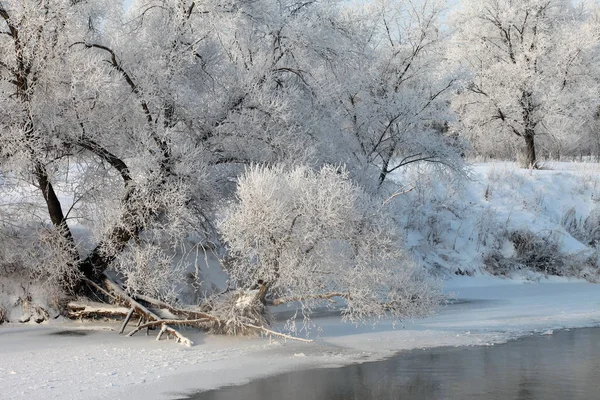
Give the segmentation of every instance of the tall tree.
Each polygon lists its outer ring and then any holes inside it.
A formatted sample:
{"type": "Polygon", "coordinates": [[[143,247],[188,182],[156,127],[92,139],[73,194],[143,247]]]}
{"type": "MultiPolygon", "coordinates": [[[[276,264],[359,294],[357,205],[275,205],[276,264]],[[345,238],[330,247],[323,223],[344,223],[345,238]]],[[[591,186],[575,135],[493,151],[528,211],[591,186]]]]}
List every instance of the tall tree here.
{"type": "MultiPolygon", "coordinates": [[[[35,231],[52,231],[55,239],[46,241],[56,256],[54,262],[45,263],[42,275],[51,276],[68,285],[77,284],[81,277],[96,279],[125,253],[136,253],[137,266],[152,275],[152,267],[168,269],[167,254],[156,250],[183,239],[190,230],[206,221],[200,200],[209,197],[209,184],[205,167],[208,157],[203,147],[192,142],[183,120],[175,118],[167,86],[161,85],[159,93],[151,84],[162,77],[158,69],[136,70],[126,63],[116,32],[124,32],[117,12],[113,15],[105,10],[120,10],[122,3],[109,1],[79,2],[50,0],[41,2],[0,2],[1,53],[0,59],[2,94],[0,102],[7,113],[1,117],[0,140],[2,170],[10,180],[21,179],[16,186],[25,187],[32,180],[43,199],[47,212],[45,217],[34,210],[39,224],[35,231]]],[[[166,63],[169,80],[182,79],[182,62],[169,64],[169,52],[158,53],[154,63],[166,63]]],[[[21,205],[16,202],[12,215],[19,215],[21,205]]],[[[33,217],[23,223],[32,225],[33,217]]],[[[9,190],[9,184],[0,189],[9,190]]]]}
{"type": "Polygon", "coordinates": [[[0,154],[2,170],[34,183],[44,201],[48,219],[54,228],[59,245],[68,255],[59,268],[72,272],[80,269],[78,251],[71,228],[67,222],[68,214],[63,206],[56,186],[58,173],[56,166],[71,153],[70,143],[62,140],[63,136],[72,134],[77,127],[76,119],[70,108],[70,89],[76,84],[71,75],[69,60],[73,60],[69,45],[77,38],[92,37],[96,32],[95,27],[101,24],[116,3],[108,1],[91,3],[54,0],[40,2],[26,1],[12,2],[0,1],[0,105],[4,111],[0,119],[0,154]]]}
{"type": "Polygon", "coordinates": [[[475,142],[482,141],[492,143],[507,134],[521,138],[524,145],[523,159],[526,167],[537,167],[536,136],[550,132],[559,120],[562,127],[568,122],[571,129],[577,129],[578,115],[572,111],[594,104],[586,77],[590,76],[584,63],[586,51],[597,42],[597,34],[592,30],[582,28],[585,17],[580,8],[574,8],[569,0],[493,0],[475,1],[467,0],[462,2],[453,17],[454,37],[449,49],[450,57],[467,69],[469,77],[454,103],[465,131],[475,142]]]}
{"type": "MultiPolygon", "coordinates": [[[[358,317],[380,316],[389,310],[412,314],[434,305],[438,295],[434,289],[429,297],[427,283],[415,268],[405,272],[393,220],[382,218],[390,232],[372,215],[379,203],[365,194],[371,205],[363,210],[363,196],[352,197],[351,211],[345,215],[336,209],[360,189],[336,168],[322,168],[320,181],[310,167],[291,168],[299,164],[344,163],[336,153],[348,144],[335,116],[340,114],[340,71],[353,80],[361,75],[360,69],[345,64],[349,60],[374,61],[379,55],[375,40],[358,38],[351,17],[340,15],[332,2],[288,0],[198,2],[187,0],[136,0],[125,15],[120,15],[121,0],[27,0],[0,2],[0,106],[5,111],[0,118],[0,193],[7,194],[14,186],[28,193],[28,213],[23,213],[24,196],[13,196],[0,233],[11,230],[29,244],[20,262],[43,278],[77,291],[102,279],[119,297],[149,295],[164,301],[173,300],[171,289],[181,282],[190,247],[213,237],[212,225],[223,202],[232,196],[236,179],[248,164],[286,165],[260,170],[274,179],[266,191],[290,195],[282,204],[291,206],[279,223],[295,225],[286,218],[306,206],[322,226],[300,216],[292,219],[307,228],[308,238],[300,231],[293,243],[276,243],[298,257],[290,261],[281,278],[243,273],[248,264],[254,265],[251,244],[235,240],[237,230],[246,226],[234,222],[227,240],[242,262],[229,271],[243,292],[259,278],[280,294],[322,296],[322,289],[346,291],[342,297],[355,309],[358,317]],[[295,267],[308,267],[321,254],[327,254],[326,277],[316,272],[307,282],[315,293],[294,287],[295,267]],[[120,274],[127,288],[108,283],[103,275],[109,268],[120,274]],[[334,282],[343,268],[352,270],[353,281],[334,282]],[[330,197],[326,185],[347,190],[339,199],[330,197]],[[372,264],[379,264],[377,281],[368,282],[372,264]],[[292,201],[301,194],[315,196],[304,204],[292,201]],[[413,294],[402,285],[408,277],[415,285],[413,294]],[[328,213],[343,221],[327,225],[328,213]],[[334,253],[344,247],[344,260],[337,260],[334,253]],[[288,181],[290,170],[299,179],[288,181]],[[360,53],[361,45],[371,49],[360,53]]],[[[352,145],[373,145],[357,158],[377,166],[377,155],[389,163],[408,142],[411,125],[430,134],[439,90],[433,92],[417,69],[430,67],[429,61],[417,62],[432,32],[426,23],[425,31],[402,43],[386,45],[386,60],[377,64],[377,72],[358,79],[364,105],[375,99],[385,106],[365,109],[370,125],[354,137],[352,145]],[[376,115],[388,107],[402,116],[376,115]],[[411,72],[404,77],[396,75],[404,67],[411,72]],[[374,134],[384,136],[373,146],[374,134]],[[402,65],[403,56],[413,57],[402,65]],[[361,134],[372,135],[363,142],[361,134]],[[395,124],[388,130],[381,124],[395,124]]],[[[277,201],[257,205],[271,218],[279,218],[277,201]]],[[[0,241],[0,263],[17,260],[4,252],[8,242],[0,241]]],[[[157,320],[129,299],[129,303],[148,318],[157,320]]]]}
{"type": "Polygon", "coordinates": [[[429,163],[440,166],[444,165],[459,170],[461,166],[460,152],[445,135],[445,125],[450,118],[449,97],[454,87],[456,76],[452,71],[444,69],[443,60],[444,35],[440,29],[440,19],[446,7],[446,1],[392,0],[380,0],[368,4],[355,18],[361,23],[354,39],[354,52],[358,55],[353,78],[344,77],[338,96],[342,106],[342,122],[354,149],[354,154],[366,164],[378,169],[378,180],[381,185],[390,173],[412,163],[429,163]]]}
{"type": "Polygon", "coordinates": [[[328,143],[328,110],[319,103],[319,94],[330,73],[330,64],[340,56],[337,39],[345,34],[343,27],[333,23],[336,8],[321,2],[280,1],[236,2],[218,4],[189,1],[135,1],[121,24],[121,15],[107,15],[103,10],[120,10],[118,3],[47,0],[40,5],[33,1],[2,3],[1,12],[4,34],[0,36],[3,95],[0,101],[7,113],[2,116],[0,138],[3,170],[12,173],[21,168],[21,177],[27,182],[33,177],[46,205],[47,215],[36,213],[44,230],[50,220],[61,249],[69,249],[71,270],[94,280],[112,265],[119,266],[125,274],[135,278],[135,265],[149,278],[153,265],[161,266],[190,232],[206,235],[201,228],[213,222],[211,212],[246,163],[283,161],[289,163],[305,160],[320,143],[328,143]]]}

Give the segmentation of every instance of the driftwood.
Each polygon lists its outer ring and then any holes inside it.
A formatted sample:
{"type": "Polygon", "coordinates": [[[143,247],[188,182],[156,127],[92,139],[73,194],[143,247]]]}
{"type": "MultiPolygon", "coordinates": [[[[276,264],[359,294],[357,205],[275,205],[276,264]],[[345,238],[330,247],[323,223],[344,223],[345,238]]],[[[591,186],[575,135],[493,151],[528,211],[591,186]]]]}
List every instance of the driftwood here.
{"type": "Polygon", "coordinates": [[[162,336],[165,332],[175,337],[178,343],[181,343],[188,347],[191,347],[194,343],[190,340],[182,335],[176,330],[172,328],[165,324],[163,324],[156,339],[157,341],[161,339],[162,336]]]}
{"type": "Polygon", "coordinates": [[[140,295],[136,295],[135,298],[139,300],[144,301],[161,309],[167,310],[174,315],[181,317],[185,319],[200,319],[204,318],[216,322],[222,322],[219,318],[204,312],[198,310],[184,309],[176,308],[168,304],[153,298],[146,296],[140,295]]]}
{"type": "Polygon", "coordinates": [[[73,319],[81,319],[85,318],[87,319],[110,318],[124,318],[128,313],[128,309],[124,307],[109,305],[111,304],[97,303],[85,303],[78,301],[68,302],[66,309],[66,317],[73,319]]]}
{"type": "Polygon", "coordinates": [[[169,325],[192,326],[198,326],[203,323],[210,322],[211,320],[204,318],[203,319],[187,320],[161,320],[149,322],[138,326],[127,335],[127,336],[131,337],[138,332],[146,328],[151,327],[162,325],[169,325]]]}
{"type": "MultiPolygon", "coordinates": [[[[104,286],[90,280],[85,280],[90,287],[109,301],[116,304],[70,302],[67,307],[67,316],[74,319],[107,317],[112,318],[124,318],[118,333],[122,334],[134,316],[139,316],[135,328],[125,335],[130,337],[145,329],[147,336],[149,328],[160,327],[156,340],[160,340],[164,334],[175,338],[177,342],[190,347],[195,343],[178,331],[174,326],[191,326],[205,330],[212,330],[216,327],[222,327],[232,323],[239,327],[241,331],[260,333],[289,340],[295,340],[303,342],[312,342],[312,340],[298,338],[271,330],[261,325],[255,325],[241,319],[233,322],[207,312],[196,309],[181,307],[176,307],[148,296],[127,294],[122,287],[108,276],[104,274],[101,282],[104,286]]],[[[330,293],[311,297],[333,301],[331,297],[345,297],[344,293],[330,293]]],[[[274,300],[270,304],[277,305],[293,301],[299,301],[304,299],[290,297],[274,300]]],[[[234,305],[236,308],[239,298],[234,305]]]]}
{"type": "Polygon", "coordinates": [[[133,315],[135,311],[135,308],[131,308],[124,320],[121,327],[119,331],[119,334],[122,334],[124,331],[128,323],[133,315]]]}
{"type": "Polygon", "coordinates": [[[50,316],[47,310],[43,307],[31,302],[29,299],[22,300],[22,304],[24,313],[18,321],[22,323],[28,322],[32,320],[36,323],[40,323],[46,321],[50,319],[50,316]]]}

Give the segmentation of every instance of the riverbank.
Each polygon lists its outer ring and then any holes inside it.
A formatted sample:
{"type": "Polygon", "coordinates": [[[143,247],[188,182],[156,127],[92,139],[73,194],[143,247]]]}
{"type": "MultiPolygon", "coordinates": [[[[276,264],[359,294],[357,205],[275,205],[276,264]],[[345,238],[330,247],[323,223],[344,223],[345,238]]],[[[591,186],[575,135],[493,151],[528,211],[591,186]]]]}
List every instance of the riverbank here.
{"type": "Polygon", "coordinates": [[[57,321],[43,326],[13,325],[0,327],[0,397],[10,399],[166,399],[226,385],[242,383],[261,377],[301,368],[331,367],[384,358],[400,350],[446,346],[492,345],[533,333],[550,334],[556,329],[600,326],[600,285],[555,278],[538,282],[481,277],[457,277],[447,282],[447,291],[452,292],[455,300],[440,309],[436,315],[415,322],[405,321],[403,328],[384,321],[374,326],[356,326],[340,323],[336,316],[321,316],[313,321],[319,326],[310,332],[314,342],[309,344],[263,338],[244,338],[218,337],[189,332],[196,345],[190,349],[167,341],[156,342],[153,337],[139,336],[128,338],[117,335],[115,324],[61,322],[57,321]]]}

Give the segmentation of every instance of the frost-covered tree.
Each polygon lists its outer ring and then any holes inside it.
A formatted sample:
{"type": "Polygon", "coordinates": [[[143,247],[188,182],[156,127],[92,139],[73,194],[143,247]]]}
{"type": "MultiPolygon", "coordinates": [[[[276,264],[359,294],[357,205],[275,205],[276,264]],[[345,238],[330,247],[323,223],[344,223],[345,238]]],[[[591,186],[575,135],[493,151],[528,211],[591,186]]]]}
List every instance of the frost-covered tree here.
{"type": "MultiPolygon", "coordinates": [[[[271,30],[254,20],[278,21],[277,9],[270,3],[217,5],[166,1],[159,5],[139,1],[130,11],[127,22],[121,25],[118,12],[121,2],[25,1],[0,3],[3,33],[0,40],[3,52],[0,56],[3,113],[0,140],[3,170],[11,180],[21,179],[21,186],[32,179],[45,200],[46,216],[40,206],[34,211],[38,223],[51,222],[64,239],[71,250],[72,269],[93,280],[120,258],[123,252],[144,250],[149,256],[139,264],[152,263],[157,246],[170,247],[210,220],[210,207],[221,183],[234,173],[227,166],[259,160],[269,161],[302,156],[304,147],[298,121],[303,117],[291,115],[287,92],[294,93],[296,88],[286,80],[275,77],[280,74],[297,79],[296,69],[277,64],[277,60],[294,56],[288,49],[273,57],[278,41],[271,40],[271,30]],[[77,224],[85,226],[85,246],[71,232],[77,224]]],[[[288,17],[305,15],[291,3],[281,13],[288,17]]],[[[19,214],[22,205],[16,204],[7,214],[19,214]]]]}
{"type": "MultiPolygon", "coordinates": [[[[93,3],[62,1],[37,1],[0,2],[0,97],[0,106],[4,111],[0,119],[0,166],[4,180],[3,190],[14,190],[15,180],[19,180],[21,186],[31,183],[36,187],[46,211],[46,216],[43,220],[50,222],[56,232],[55,247],[68,253],[49,265],[63,270],[68,277],[73,275],[66,270],[78,272],[79,266],[76,245],[71,228],[67,223],[68,213],[62,206],[56,186],[57,165],[72,153],[71,144],[62,140],[63,135],[69,135],[77,128],[76,119],[72,112],[70,91],[76,84],[71,75],[70,62],[81,63],[86,62],[70,52],[70,45],[77,38],[94,35],[94,27],[103,21],[115,3],[110,1],[93,3]]],[[[13,220],[7,227],[17,231],[24,218],[22,204],[17,204],[15,212],[5,211],[9,216],[4,221],[13,220]]],[[[28,216],[31,224],[39,214],[30,208],[28,216]]]]}
{"type": "MultiPolygon", "coordinates": [[[[60,270],[71,287],[83,277],[96,281],[110,265],[120,265],[118,258],[131,249],[148,256],[141,264],[146,270],[166,265],[160,257],[155,257],[157,247],[168,248],[184,239],[191,230],[206,221],[202,200],[210,197],[206,166],[209,159],[204,148],[191,140],[190,131],[182,121],[171,116],[168,101],[148,83],[160,80],[158,68],[138,74],[124,62],[121,51],[113,45],[115,33],[121,30],[118,13],[111,14],[110,10],[121,10],[121,2],[22,1],[0,3],[0,28],[4,30],[0,36],[2,80],[1,104],[8,112],[2,115],[0,131],[1,167],[5,181],[1,188],[5,194],[16,187],[23,190],[4,211],[14,223],[6,229],[20,235],[40,230],[39,250],[45,242],[50,245],[53,262],[45,262],[43,275],[57,276],[60,270]],[[28,215],[22,214],[25,197],[30,206],[28,215]],[[43,233],[49,229],[57,232],[53,236],[43,233]],[[30,189],[40,191],[37,197],[30,189]]],[[[171,79],[181,79],[181,69],[172,68],[171,79]]],[[[35,242],[35,234],[27,234],[27,239],[35,242]]]]}
{"type": "MultiPolygon", "coordinates": [[[[378,58],[377,46],[357,28],[365,21],[340,12],[334,2],[275,1],[271,0],[216,2],[138,0],[123,14],[120,0],[0,1],[0,105],[5,112],[0,117],[0,195],[9,201],[0,208],[0,265],[13,272],[17,269],[52,286],[80,294],[91,288],[106,297],[106,289],[148,319],[157,319],[134,302],[142,298],[157,308],[176,301],[176,288],[182,285],[192,249],[218,237],[213,227],[220,204],[232,196],[236,179],[248,165],[342,164],[342,157],[384,131],[376,115],[386,107],[365,109],[370,126],[361,133],[372,134],[366,142],[349,138],[340,127],[340,83],[357,81],[365,101],[395,97],[378,92],[380,72],[364,74],[353,62],[367,63],[378,58]],[[369,51],[357,51],[363,44],[369,51]]],[[[298,243],[305,255],[288,251],[285,272],[278,281],[268,274],[261,278],[272,302],[301,297],[306,304],[338,292],[345,300],[349,317],[381,316],[387,309],[398,315],[415,315],[435,302],[436,290],[427,295],[427,281],[404,259],[392,219],[385,218],[374,202],[342,173],[327,168],[316,174],[310,169],[256,169],[255,174],[281,174],[280,186],[293,185],[298,194],[311,193],[318,197],[304,200],[307,216],[323,223],[298,243]],[[326,280],[309,274],[312,287],[292,285],[294,264],[301,269],[323,256],[322,266],[332,272],[326,280]],[[336,214],[331,205],[349,211],[349,215],[336,214]],[[372,274],[372,281],[359,282],[364,274],[372,274]],[[335,236],[334,226],[341,227],[342,235],[335,236]],[[344,263],[335,265],[336,253],[344,263]]],[[[414,85],[404,84],[406,96],[399,110],[418,98],[422,106],[439,99],[427,88],[423,74],[414,85]]],[[[434,107],[417,117],[404,113],[402,125],[417,124],[430,134],[434,107]]],[[[361,165],[380,165],[376,155],[384,149],[378,145],[358,157],[361,165]]],[[[237,261],[253,251],[252,243],[235,243],[228,239],[237,261]]],[[[243,288],[258,281],[234,268],[228,270],[243,288]]],[[[223,310],[221,298],[210,298],[204,310],[223,310]]],[[[405,148],[406,140],[386,137],[381,143],[392,141],[396,149],[405,148]]],[[[304,215],[299,213],[293,225],[307,227],[304,215]]],[[[204,319],[221,324],[221,317],[203,315],[204,319]]],[[[402,45],[402,54],[410,54],[410,41],[402,45]]],[[[397,68],[383,74],[392,80],[397,68]]],[[[270,218],[281,217],[276,206],[270,218]]],[[[419,68],[428,69],[429,61],[422,61],[419,68]]],[[[295,200],[280,198],[287,206],[295,200]]]]}
{"type": "Polygon", "coordinates": [[[166,1],[158,8],[154,2],[140,0],[134,3],[128,14],[130,21],[127,25],[129,32],[119,35],[116,45],[125,64],[140,81],[145,94],[154,97],[154,110],[164,108],[161,103],[168,107],[161,114],[189,130],[191,140],[205,148],[210,158],[209,163],[223,166],[248,163],[255,159],[270,161],[286,157],[301,156],[302,145],[298,137],[297,121],[284,89],[277,93],[277,88],[285,88],[288,76],[296,77],[294,67],[282,68],[279,55],[278,40],[271,35],[278,33],[276,9],[273,2],[235,2],[224,4],[166,1]],[[277,79],[282,74],[286,79],[277,79]]]}
{"type": "Polygon", "coordinates": [[[483,143],[493,147],[493,143],[509,135],[521,138],[524,145],[524,162],[526,166],[536,167],[536,137],[541,134],[557,135],[556,130],[581,131],[581,119],[591,118],[596,100],[595,86],[590,80],[590,71],[586,62],[586,53],[598,40],[597,30],[584,24],[586,18],[585,9],[575,7],[568,0],[527,0],[523,1],[501,0],[467,1],[462,1],[451,21],[455,31],[448,55],[468,71],[469,77],[454,101],[454,105],[461,119],[461,128],[475,143],[475,147],[483,143]]]}
{"type": "Polygon", "coordinates": [[[305,167],[255,167],[248,169],[238,182],[237,200],[226,212],[219,227],[233,257],[227,267],[232,279],[241,287],[250,287],[260,283],[262,300],[275,305],[291,302],[300,302],[304,311],[308,311],[317,304],[326,305],[332,298],[343,298],[343,316],[351,321],[383,317],[387,312],[397,318],[422,315],[436,307],[440,299],[440,293],[435,285],[411,260],[403,251],[402,239],[396,225],[381,205],[350,180],[345,169],[326,166],[317,172],[305,167]]]}
{"type": "Polygon", "coordinates": [[[352,51],[359,55],[355,59],[355,70],[348,71],[352,76],[345,75],[337,96],[342,105],[342,126],[346,130],[353,153],[363,163],[377,168],[379,183],[383,183],[389,173],[409,164],[419,162],[461,169],[460,150],[446,134],[446,125],[450,118],[449,97],[457,77],[443,62],[444,36],[440,29],[440,19],[446,7],[446,1],[392,0],[380,0],[366,4],[354,18],[357,25],[352,51]]]}

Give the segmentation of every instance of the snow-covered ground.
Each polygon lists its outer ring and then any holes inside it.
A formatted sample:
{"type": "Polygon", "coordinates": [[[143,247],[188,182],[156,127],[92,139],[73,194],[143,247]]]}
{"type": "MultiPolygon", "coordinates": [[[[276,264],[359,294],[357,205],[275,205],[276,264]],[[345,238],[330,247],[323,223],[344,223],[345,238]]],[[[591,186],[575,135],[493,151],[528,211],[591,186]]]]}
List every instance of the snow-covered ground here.
{"type": "Polygon", "coordinates": [[[279,339],[218,337],[189,332],[196,345],[188,348],[171,341],[156,342],[154,338],[142,335],[131,338],[116,335],[116,325],[94,325],[71,322],[37,326],[12,325],[0,328],[0,399],[164,399],[181,397],[195,391],[244,382],[263,376],[300,368],[329,367],[382,358],[401,350],[442,346],[491,345],[532,333],[549,334],[555,329],[600,326],[600,286],[584,282],[556,279],[534,282],[481,277],[458,277],[447,282],[447,290],[452,292],[456,300],[443,308],[434,316],[395,327],[386,321],[374,326],[356,326],[339,323],[335,316],[317,317],[315,321],[321,329],[312,329],[313,343],[285,342],[279,339]],[[78,336],[58,334],[65,331],[74,331],[84,335],[78,336]]]}
{"type": "MultiPolygon", "coordinates": [[[[562,265],[564,273],[590,279],[600,279],[596,274],[600,260],[595,244],[600,242],[600,164],[585,162],[548,162],[539,170],[522,169],[512,162],[472,164],[468,180],[460,182],[428,176],[417,176],[410,168],[392,175],[399,187],[414,185],[414,190],[393,200],[403,205],[397,213],[406,231],[408,245],[417,259],[443,274],[447,272],[478,272],[493,265],[490,260],[519,269],[533,267],[522,265],[527,256],[518,254],[515,242],[524,237],[535,238],[545,243],[548,258],[562,265]]],[[[502,270],[496,269],[496,273],[503,274],[502,270]]]]}

